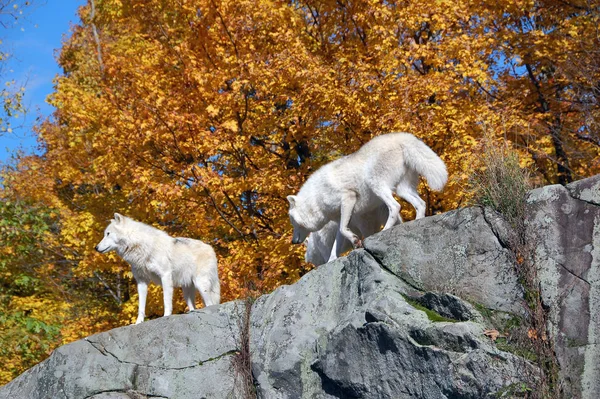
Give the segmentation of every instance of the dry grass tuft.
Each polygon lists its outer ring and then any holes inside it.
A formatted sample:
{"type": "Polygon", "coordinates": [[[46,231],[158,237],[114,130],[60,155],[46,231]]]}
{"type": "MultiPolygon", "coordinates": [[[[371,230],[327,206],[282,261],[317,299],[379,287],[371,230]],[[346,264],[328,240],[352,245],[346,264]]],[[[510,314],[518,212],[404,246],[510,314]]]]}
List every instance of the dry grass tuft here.
{"type": "Polygon", "coordinates": [[[526,196],[528,191],[532,189],[530,171],[520,168],[518,155],[514,153],[486,143],[482,159],[484,166],[483,170],[474,174],[471,180],[475,202],[480,205],[490,207],[503,215],[513,228],[518,229],[517,232],[524,234],[524,224],[526,208],[526,196]]]}
{"type": "Polygon", "coordinates": [[[238,311],[238,322],[240,345],[240,350],[232,357],[232,366],[235,372],[236,390],[237,397],[244,399],[257,399],[257,393],[252,372],[250,346],[250,320],[251,310],[254,298],[248,298],[243,301],[243,310],[238,311]]]}
{"type": "Polygon", "coordinates": [[[536,382],[536,389],[526,393],[524,396],[530,398],[560,398],[560,389],[558,385],[558,366],[555,355],[553,342],[546,333],[548,314],[542,303],[539,281],[533,255],[536,247],[536,240],[528,235],[526,224],[527,205],[526,200],[527,192],[533,188],[530,171],[520,168],[518,154],[486,143],[482,159],[484,168],[472,176],[471,183],[475,204],[492,208],[503,216],[513,230],[513,234],[508,238],[508,246],[513,254],[515,267],[519,281],[524,289],[524,299],[529,310],[525,323],[512,330],[510,340],[525,351],[534,354],[530,360],[534,361],[544,373],[536,382]]]}

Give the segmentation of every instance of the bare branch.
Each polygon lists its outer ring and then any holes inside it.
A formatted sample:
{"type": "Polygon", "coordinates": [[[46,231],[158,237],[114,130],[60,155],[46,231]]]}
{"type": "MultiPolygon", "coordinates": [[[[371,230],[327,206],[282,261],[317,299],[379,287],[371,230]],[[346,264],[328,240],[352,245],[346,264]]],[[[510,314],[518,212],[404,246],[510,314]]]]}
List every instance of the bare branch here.
{"type": "Polygon", "coordinates": [[[97,55],[100,71],[104,75],[104,67],[102,55],[101,44],[98,31],[96,26],[94,22],[95,14],[95,0],[90,0],[91,11],[90,18],[93,33],[97,48],[97,55]]]}

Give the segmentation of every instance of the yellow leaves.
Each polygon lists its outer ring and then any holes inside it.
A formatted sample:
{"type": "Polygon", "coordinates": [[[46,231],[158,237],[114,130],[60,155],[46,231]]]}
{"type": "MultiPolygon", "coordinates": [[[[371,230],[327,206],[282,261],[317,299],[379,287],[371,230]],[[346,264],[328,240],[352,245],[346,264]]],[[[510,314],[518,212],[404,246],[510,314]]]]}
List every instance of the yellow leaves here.
{"type": "Polygon", "coordinates": [[[219,109],[216,107],[212,105],[209,105],[206,109],[206,110],[210,117],[216,117],[219,113],[219,109]]]}
{"type": "Polygon", "coordinates": [[[488,329],[484,330],[483,334],[489,337],[491,341],[495,341],[500,337],[504,338],[508,337],[508,334],[505,333],[503,334],[498,331],[494,329],[488,329]]]}
{"type": "Polygon", "coordinates": [[[156,100],[156,103],[158,107],[164,106],[163,105],[163,104],[166,100],[167,99],[163,96],[158,96],[156,100]]]}
{"type": "Polygon", "coordinates": [[[61,317],[65,315],[70,308],[71,305],[65,302],[58,302],[48,298],[33,296],[29,296],[27,297],[13,297],[10,302],[13,309],[26,309],[31,317],[44,321],[50,324],[56,323],[61,317]]]}
{"type": "Polygon", "coordinates": [[[579,29],[577,27],[573,26],[568,30],[568,34],[573,37],[575,38],[575,37],[579,36],[579,29]]]}
{"type": "Polygon", "coordinates": [[[158,208],[162,206],[164,204],[160,201],[156,200],[151,200],[150,203],[150,205],[156,208],[158,208]]]}
{"type": "Polygon", "coordinates": [[[546,334],[547,333],[543,332],[541,334],[536,330],[532,328],[531,327],[528,331],[528,336],[531,340],[535,341],[541,339],[542,341],[546,341],[548,339],[546,334]]]}
{"type": "Polygon", "coordinates": [[[226,121],[221,124],[221,127],[232,132],[237,132],[238,130],[238,124],[235,120],[231,119],[226,121]]]}
{"type": "MultiPolygon", "coordinates": [[[[97,236],[97,226],[95,223],[95,218],[90,212],[80,212],[82,213],[69,214],[69,218],[62,218],[62,226],[60,236],[62,243],[67,247],[76,249],[82,252],[86,252],[92,249],[94,245],[90,245],[95,237],[97,236]]],[[[65,256],[67,259],[74,260],[78,258],[78,254],[71,251],[66,251],[65,256]]]]}

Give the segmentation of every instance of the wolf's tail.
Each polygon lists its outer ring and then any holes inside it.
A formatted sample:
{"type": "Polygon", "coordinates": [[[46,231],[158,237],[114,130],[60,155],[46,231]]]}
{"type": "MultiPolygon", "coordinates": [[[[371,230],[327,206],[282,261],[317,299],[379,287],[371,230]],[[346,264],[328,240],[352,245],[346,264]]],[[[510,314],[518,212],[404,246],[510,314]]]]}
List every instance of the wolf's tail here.
{"type": "Polygon", "coordinates": [[[430,188],[435,191],[441,191],[444,187],[448,179],[448,175],[446,166],[441,158],[429,147],[423,142],[416,137],[412,136],[414,140],[410,140],[408,144],[404,146],[403,150],[406,164],[410,168],[414,170],[420,175],[425,177],[430,188]]]}

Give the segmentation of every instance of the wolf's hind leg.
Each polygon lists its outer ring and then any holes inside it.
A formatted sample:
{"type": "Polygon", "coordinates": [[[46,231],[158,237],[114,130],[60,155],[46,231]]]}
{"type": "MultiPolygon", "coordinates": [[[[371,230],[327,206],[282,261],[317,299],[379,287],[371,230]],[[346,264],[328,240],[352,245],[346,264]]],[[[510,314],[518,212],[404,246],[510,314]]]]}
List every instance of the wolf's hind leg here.
{"type": "Polygon", "coordinates": [[[196,290],[194,285],[192,284],[193,285],[184,286],[182,287],[184,298],[188,307],[190,311],[195,309],[195,298],[196,290]]]}
{"type": "Polygon", "coordinates": [[[221,303],[220,302],[220,287],[218,286],[219,282],[217,277],[216,286],[212,283],[210,276],[196,276],[195,281],[195,285],[197,290],[199,291],[204,302],[205,307],[221,303]]]}
{"type": "Polygon", "coordinates": [[[384,230],[388,229],[392,227],[400,221],[401,221],[399,213],[401,208],[400,204],[396,200],[393,196],[392,191],[388,188],[384,186],[379,186],[374,188],[373,192],[384,202],[388,209],[388,217],[383,229],[384,230]]]}
{"type": "Polygon", "coordinates": [[[415,208],[416,212],[416,219],[422,219],[425,215],[426,203],[421,198],[418,194],[416,187],[408,183],[400,183],[398,186],[396,191],[397,195],[404,199],[411,204],[415,208]]]}

